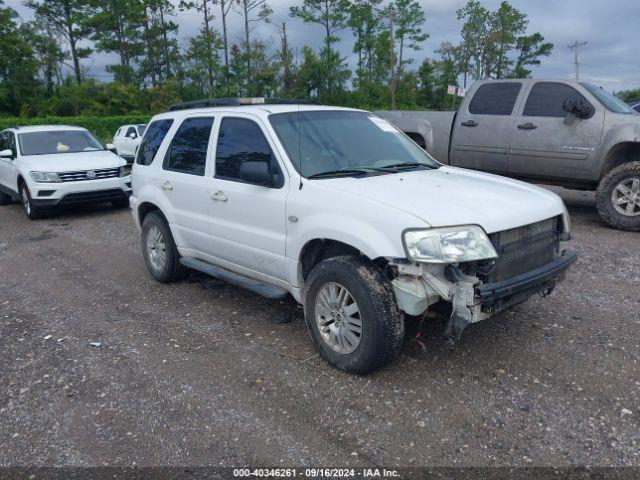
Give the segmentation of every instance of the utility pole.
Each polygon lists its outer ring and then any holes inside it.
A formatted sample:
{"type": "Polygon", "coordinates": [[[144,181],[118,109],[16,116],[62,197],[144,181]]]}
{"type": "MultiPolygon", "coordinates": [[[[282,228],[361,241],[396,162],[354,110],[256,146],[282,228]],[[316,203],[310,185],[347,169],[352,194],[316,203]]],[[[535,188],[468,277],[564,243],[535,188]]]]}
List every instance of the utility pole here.
{"type": "Polygon", "coordinates": [[[588,41],[582,41],[580,42],[576,40],[575,42],[567,46],[574,52],[574,59],[575,69],[576,81],[580,80],[579,79],[579,47],[586,45],[587,45],[588,41]]]}
{"type": "Polygon", "coordinates": [[[391,101],[391,110],[396,110],[396,92],[395,59],[394,36],[393,26],[394,18],[394,14],[393,3],[389,10],[389,29],[390,35],[389,40],[390,46],[391,80],[390,78],[391,101]]]}

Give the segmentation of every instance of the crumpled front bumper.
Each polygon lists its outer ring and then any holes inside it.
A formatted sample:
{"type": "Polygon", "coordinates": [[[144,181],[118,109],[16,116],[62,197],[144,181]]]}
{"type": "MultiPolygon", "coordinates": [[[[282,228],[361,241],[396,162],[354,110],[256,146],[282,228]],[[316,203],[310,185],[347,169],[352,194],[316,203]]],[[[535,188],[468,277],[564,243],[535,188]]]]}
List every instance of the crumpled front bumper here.
{"type": "Polygon", "coordinates": [[[532,294],[553,288],[557,279],[576,261],[577,255],[576,251],[565,250],[556,260],[535,269],[499,282],[481,285],[475,288],[475,293],[479,298],[484,309],[492,311],[500,310],[518,302],[523,296],[527,297],[532,294]]]}

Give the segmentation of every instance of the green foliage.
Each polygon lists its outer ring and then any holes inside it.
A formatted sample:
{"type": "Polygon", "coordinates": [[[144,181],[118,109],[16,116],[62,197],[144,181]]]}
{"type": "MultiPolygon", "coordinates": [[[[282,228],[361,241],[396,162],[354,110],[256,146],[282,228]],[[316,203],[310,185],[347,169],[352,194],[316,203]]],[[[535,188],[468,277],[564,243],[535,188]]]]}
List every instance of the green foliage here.
{"type": "Polygon", "coordinates": [[[616,96],[617,96],[622,100],[626,102],[630,102],[639,100],[640,98],[640,88],[636,88],[638,89],[627,90],[616,92],[616,96]]]}
{"type": "Polygon", "coordinates": [[[14,126],[27,125],[76,125],[87,129],[105,144],[111,142],[116,131],[119,127],[125,124],[132,124],[147,123],[150,118],[148,115],[122,115],[120,116],[105,116],[101,117],[91,116],[61,117],[35,117],[27,119],[16,117],[6,117],[0,118],[0,130],[14,126]]]}
{"type": "Polygon", "coordinates": [[[163,110],[172,103],[203,98],[235,96],[279,96],[314,99],[324,103],[376,109],[389,108],[393,98],[397,108],[451,108],[451,97],[445,93],[447,85],[466,84],[467,78],[527,76],[553,48],[539,32],[527,33],[527,16],[504,0],[494,12],[483,7],[479,0],[470,0],[457,14],[463,23],[461,44],[444,43],[437,52],[440,58],[429,58],[417,67],[413,66],[413,52],[424,48],[428,35],[424,30],[425,14],[418,0],[298,0],[289,10],[290,16],[314,29],[322,29],[324,42],[316,51],[304,45],[290,46],[286,22],[272,23],[267,0],[24,0],[24,4],[33,10],[34,20],[26,23],[0,0],[0,115],[24,117],[109,117],[121,115],[150,115],[163,110]],[[116,61],[106,69],[113,74],[113,81],[102,82],[86,77],[80,62],[91,50],[110,53],[116,61]],[[187,39],[179,36],[175,9],[192,14],[201,20],[200,29],[187,39]],[[353,73],[335,43],[346,39],[348,31],[358,63],[353,73]],[[228,20],[242,20],[244,37],[233,44],[228,41],[227,24],[228,20]],[[255,32],[256,21],[269,24],[279,36],[280,43],[267,35],[261,39],[255,32]]]}

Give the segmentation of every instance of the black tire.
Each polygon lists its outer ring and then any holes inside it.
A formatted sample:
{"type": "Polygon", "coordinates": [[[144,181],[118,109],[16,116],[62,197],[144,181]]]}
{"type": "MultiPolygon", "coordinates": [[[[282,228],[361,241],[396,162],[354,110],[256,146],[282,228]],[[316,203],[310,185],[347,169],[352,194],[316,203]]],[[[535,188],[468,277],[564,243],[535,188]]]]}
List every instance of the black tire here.
{"type": "Polygon", "coordinates": [[[145,218],[142,225],[141,241],[144,260],[148,270],[155,279],[162,283],[169,283],[180,279],[184,277],[186,270],[179,262],[180,257],[168,224],[162,215],[158,212],[151,212],[145,218]],[[154,227],[161,233],[164,244],[165,260],[160,266],[151,259],[152,255],[147,245],[147,241],[151,231],[154,234],[154,227]]]}
{"type": "Polygon", "coordinates": [[[602,219],[610,226],[621,230],[632,231],[640,231],[640,213],[636,213],[640,210],[640,192],[636,195],[636,200],[635,215],[627,215],[617,210],[613,202],[614,189],[625,182],[633,181],[633,179],[640,179],[640,161],[627,163],[619,166],[610,171],[599,183],[596,194],[596,203],[598,211],[602,219]]]}
{"type": "Polygon", "coordinates": [[[113,200],[111,203],[114,208],[122,209],[123,208],[128,208],[129,206],[129,199],[127,198],[123,199],[113,200]]]}
{"type": "Polygon", "coordinates": [[[305,320],[313,341],[320,354],[332,365],[350,373],[367,374],[389,363],[398,357],[402,347],[404,332],[404,317],[397,305],[390,282],[379,269],[365,259],[354,256],[339,256],[327,259],[319,263],[311,272],[305,284],[304,299],[305,320]],[[336,283],[346,288],[359,309],[359,317],[362,328],[357,347],[350,353],[342,353],[335,351],[322,335],[316,317],[316,300],[321,289],[332,283],[336,283]]]}
{"type": "Polygon", "coordinates": [[[3,192],[0,192],[0,206],[3,206],[11,204],[13,200],[12,196],[7,194],[3,192]]]}
{"type": "Polygon", "coordinates": [[[24,182],[19,183],[19,189],[20,201],[26,214],[29,219],[34,220],[39,219],[43,217],[43,212],[38,207],[34,206],[32,201],[31,194],[28,188],[24,182]]]}

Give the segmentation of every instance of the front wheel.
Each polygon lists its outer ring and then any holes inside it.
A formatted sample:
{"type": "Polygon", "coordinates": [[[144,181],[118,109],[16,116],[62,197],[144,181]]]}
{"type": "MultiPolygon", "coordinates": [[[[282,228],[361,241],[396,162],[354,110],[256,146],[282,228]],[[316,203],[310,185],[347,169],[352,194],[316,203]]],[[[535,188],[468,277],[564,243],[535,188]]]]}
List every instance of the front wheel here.
{"type": "Polygon", "coordinates": [[[618,229],[632,231],[640,231],[640,162],[632,162],[624,164],[613,169],[601,180],[596,193],[596,201],[599,214],[607,224],[618,229]]]}
{"type": "Polygon", "coordinates": [[[33,204],[30,192],[26,184],[21,183],[19,188],[20,200],[26,215],[29,219],[33,220],[38,219],[42,217],[42,212],[36,207],[33,204]]]}
{"type": "Polygon", "coordinates": [[[397,305],[390,282],[378,268],[361,258],[353,256],[340,256],[327,259],[319,263],[311,272],[306,282],[304,300],[306,324],[316,347],[324,358],[331,364],[350,373],[367,374],[389,363],[399,355],[404,335],[404,318],[397,305]]]}

